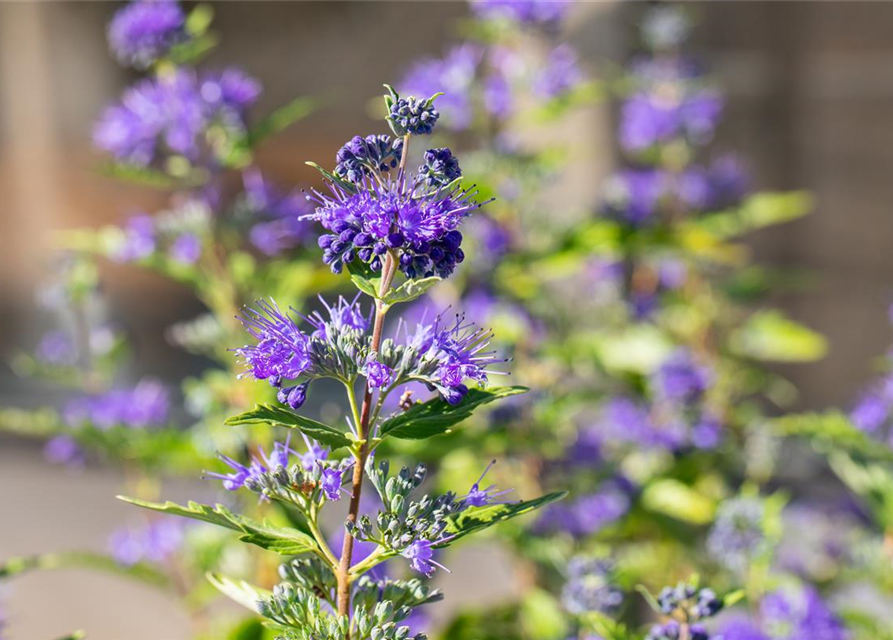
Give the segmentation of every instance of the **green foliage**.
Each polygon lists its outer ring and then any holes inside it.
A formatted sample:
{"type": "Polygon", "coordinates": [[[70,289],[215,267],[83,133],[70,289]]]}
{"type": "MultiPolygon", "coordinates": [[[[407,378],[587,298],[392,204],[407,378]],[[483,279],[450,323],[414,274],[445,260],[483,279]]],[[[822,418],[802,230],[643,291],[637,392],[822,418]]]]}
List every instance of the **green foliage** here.
{"type": "Polygon", "coordinates": [[[803,325],[788,318],[781,311],[767,310],[756,313],[747,320],[744,325],[732,333],[730,340],[730,346],[733,352],[740,357],[770,362],[808,362],[823,358],[827,350],[827,345],[824,337],[803,325]]]}
{"type": "Polygon", "coordinates": [[[768,424],[775,433],[785,437],[803,438],[809,441],[819,452],[828,453],[835,451],[845,451],[865,459],[893,462],[893,452],[887,446],[879,446],[878,442],[862,431],[855,427],[846,415],[835,410],[819,413],[791,414],[769,420],[768,424]]]}
{"type": "Polygon", "coordinates": [[[446,530],[450,535],[449,541],[435,546],[442,547],[466,536],[483,530],[510,519],[526,514],[562,499],[566,496],[568,492],[555,492],[530,500],[506,504],[494,504],[481,507],[472,507],[451,518],[446,530]]]}
{"type": "Polygon", "coordinates": [[[190,501],[185,507],[172,502],[156,503],[121,496],[117,496],[121,500],[144,508],[197,520],[241,532],[240,540],[283,555],[296,555],[309,552],[318,553],[319,548],[314,538],[296,529],[274,526],[266,522],[258,523],[246,517],[233,513],[222,505],[209,506],[190,501]]]}
{"type": "Polygon", "coordinates": [[[664,514],[682,521],[700,525],[706,524],[712,521],[716,506],[713,500],[678,480],[667,478],[663,478],[650,483],[643,491],[641,498],[641,503],[644,508],[656,513],[664,514]]]}
{"type": "Polygon", "coordinates": [[[160,588],[169,588],[172,584],[170,578],[155,566],[147,563],[138,563],[131,566],[122,565],[107,555],[92,552],[72,551],[6,559],[0,566],[0,579],[10,578],[33,570],[48,570],[68,568],[80,568],[93,570],[129,578],[145,584],[160,588]]]}
{"type": "Polygon", "coordinates": [[[253,410],[228,418],[224,423],[230,426],[253,425],[264,424],[292,429],[298,429],[306,435],[335,450],[344,447],[350,446],[351,440],[342,432],[335,428],[312,419],[301,416],[280,406],[268,404],[257,404],[253,410]]]}
{"type": "Polygon", "coordinates": [[[391,437],[405,439],[423,439],[447,433],[451,427],[464,421],[479,407],[499,399],[525,393],[527,388],[515,386],[484,389],[471,388],[458,405],[451,405],[439,397],[423,403],[416,403],[408,410],[386,419],[381,425],[380,438],[391,437]]]}
{"type": "Polygon", "coordinates": [[[235,580],[219,574],[209,572],[206,576],[209,582],[219,591],[237,603],[256,613],[258,602],[268,598],[272,595],[271,591],[259,588],[243,580],[235,580]]]}

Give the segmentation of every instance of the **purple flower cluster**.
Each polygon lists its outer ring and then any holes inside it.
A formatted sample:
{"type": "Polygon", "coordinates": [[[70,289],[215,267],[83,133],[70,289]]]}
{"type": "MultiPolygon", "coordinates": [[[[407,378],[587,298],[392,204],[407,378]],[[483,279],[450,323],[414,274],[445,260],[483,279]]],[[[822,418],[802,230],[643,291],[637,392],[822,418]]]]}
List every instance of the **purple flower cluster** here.
{"type": "Polygon", "coordinates": [[[351,183],[361,183],[366,178],[377,173],[385,173],[397,167],[402,159],[403,149],[403,138],[392,139],[389,135],[377,135],[373,134],[365,137],[356,136],[342,146],[336,155],[335,174],[351,183]]]}
{"type": "Polygon", "coordinates": [[[185,17],[178,3],[173,0],[139,0],[126,6],[115,14],[108,27],[108,40],[113,53],[120,63],[142,69],[147,67],[168,53],[171,47],[186,40],[185,17]]]}
{"type": "Polygon", "coordinates": [[[445,186],[462,176],[462,172],[457,159],[448,148],[428,149],[424,155],[425,164],[419,167],[419,177],[430,187],[438,187],[445,186]]]}
{"type": "Polygon", "coordinates": [[[893,447],[893,375],[888,375],[875,383],[861,395],[856,404],[850,413],[850,419],[857,428],[875,438],[884,441],[893,447]]]}
{"type": "Polygon", "coordinates": [[[298,245],[308,237],[310,231],[309,224],[300,219],[311,211],[306,199],[299,189],[287,194],[280,193],[256,168],[243,173],[244,195],[244,204],[253,218],[262,220],[253,224],[249,231],[249,239],[252,245],[267,256],[274,256],[298,245]]]}
{"type": "Polygon", "coordinates": [[[106,429],[116,426],[122,426],[137,429],[164,425],[168,418],[170,407],[170,401],[168,389],[158,381],[151,379],[144,379],[131,389],[114,389],[99,395],[88,396],[74,399],[65,406],[63,413],[64,421],[71,427],[79,427],[87,424],[100,429],[106,429]]]}
{"type": "Polygon", "coordinates": [[[411,378],[425,382],[432,390],[436,389],[449,404],[458,404],[468,391],[465,381],[470,380],[482,385],[486,383],[490,374],[499,373],[488,368],[505,361],[488,349],[493,334],[465,321],[464,315],[457,315],[452,325],[442,324],[442,316],[438,316],[433,323],[418,323],[413,333],[406,332],[405,346],[418,357],[421,368],[432,369],[428,374],[410,373],[411,378]]]}
{"type": "Polygon", "coordinates": [[[78,355],[76,347],[66,332],[59,330],[47,332],[39,342],[35,352],[36,357],[41,361],[46,364],[58,366],[72,366],[77,363],[78,355]]]}
{"type": "Polygon", "coordinates": [[[330,233],[322,236],[318,242],[324,250],[323,260],[336,273],[340,273],[345,265],[357,261],[368,264],[373,271],[381,270],[384,253],[390,250],[400,252],[399,267],[407,278],[437,276],[446,278],[465,257],[461,248],[462,236],[457,229],[464,218],[482,205],[473,199],[477,192],[457,187],[428,190],[423,181],[416,179],[408,183],[401,178],[395,181],[364,181],[358,191],[348,190],[339,185],[330,184],[330,195],[314,190],[309,199],[317,205],[316,212],[308,217],[321,223],[330,233]]]}
{"type": "Polygon", "coordinates": [[[166,561],[180,549],[184,538],[184,527],[181,521],[165,518],[152,521],[148,525],[136,528],[132,527],[127,527],[119,529],[110,536],[109,545],[112,556],[120,565],[130,567],[140,562],[161,563],[166,561]]]}
{"type": "Polygon", "coordinates": [[[723,640],[849,640],[851,637],[840,618],[828,607],[814,587],[803,586],[775,591],[765,596],[760,604],[760,615],[758,621],[742,616],[736,616],[724,622],[720,630],[723,640]]]}
{"type": "Polygon", "coordinates": [[[120,102],[105,109],[94,129],[94,142],[97,147],[111,154],[116,160],[146,167],[167,153],[183,156],[191,162],[199,161],[207,149],[219,159],[227,149],[219,148],[221,135],[207,136],[208,131],[213,128],[225,131],[228,142],[244,135],[246,110],[259,98],[262,89],[257,81],[235,68],[227,69],[220,73],[199,75],[193,71],[181,68],[170,73],[141,81],[124,93],[120,102]]]}
{"type": "Polygon", "coordinates": [[[660,399],[671,403],[689,405],[699,402],[702,398],[712,380],[712,373],[708,368],[697,363],[689,352],[685,350],[676,350],[658,369],[654,377],[656,393],[660,399]]]}
{"type": "Polygon", "coordinates": [[[768,543],[764,528],[765,506],[759,498],[743,497],[724,502],[720,507],[706,543],[706,549],[711,556],[727,568],[738,573],[743,573],[755,558],[766,552],[768,543]]]}
{"type": "Polygon", "coordinates": [[[290,317],[282,312],[275,304],[261,301],[258,305],[258,310],[247,309],[241,319],[248,332],[256,341],[256,345],[247,345],[234,351],[245,362],[251,375],[258,380],[268,380],[274,387],[280,387],[284,381],[297,379],[311,368],[312,362],[310,356],[310,336],[304,333],[290,317]]]}
{"type": "Polygon", "coordinates": [[[611,562],[604,559],[581,556],[571,558],[567,568],[568,576],[562,591],[561,602],[569,612],[575,615],[583,615],[591,612],[612,613],[619,608],[623,600],[623,592],[612,583],[612,575],[614,568],[611,562]]]}
{"type": "Polygon", "coordinates": [[[629,511],[631,504],[630,489],[626,481],[606,482],[600,489],[589,495],[585,495],[571,502],[564,501],[548,507],[535,524],[535,531],[541,534],[559,532],[564,532],[576,538],[583,538],[593,535],[622,518],[629,511]]]}
{"type": "Polygon", "coordinates": [[[479,17],[487,19],[509,20],[525,25],[555,27],[563,20],[572,4],[566,0],[473,0],[472,8],[479,17]]]}
{"type": "Polygon", "coordinates": [[[314,470],[317,465],[328,458],[329,450],[321,447],[314,441],[308,438],[302,433],[307,449],[307,453],[299,454],[290,447],[290,437],[283,443],[275,441],[269,454],[259,447],[259,456],[253,456],[247,466],[223,454],[217,455],[231,470],[227,473],[205,472],[205,477],[221,480],[224,489],[228,491],[235,491],[245,486],[248,481],[261,479],[263,475],[280,467],[287,469],[290,465],[290,456],[297,456],[302,468],[308,472],[314,470]]]}
{"type": "Polygon", "coordinates": [[[43,453],[46,460],[53,464],[61,464],[73,469],[79,469],[84,466],[85,460],[85,453],[75,439],[67,435],[59,435],[48,440],[43,449],[43,453]]]}
{"type": "Polygon", "coordinates": [[[608,179],[605,185],[605,196],[601,211],[604,215],[635,227],[641,227],[658,222],[662,214],[669,215],[682,209],[690,213],[716,211],[739,204],[747,190],[747,179],[736,158],[728,156],[717,159],[707,167],[691,166],[677,176],[657,168],[630,168],[617,172],[608,179]]]}
{"type": "Polygon", "coordinates": [[[626,100],[621,109],[619,132],[619,140],[622,147],[629,152],[638,152],[682,138],[697,144],[702,144],[711,138],[719,120],[723,105],[722,98],[713,90],[698,90],[685,95],[670,97],[664,94],[638,93],[626,100]]]}
{"type": "Polygon", "coordinates": [[[406,98],[398,98],[391,107],[388,118],[396,134],[401,136],[409,134],[418,135],[430,135],[440,116],[439,111],[432,105],[432,99],[420,99],[413,96],[406,98]]]}
{"type": "Polygon", "coordinates": [[[147,214],[138,214],[130,218],[123,229],[124,237],[122,244],[118,248],[114,255],[115,259],[121,262],[134,262],[148,258],[155,252],[157,243],[155,227],[152,217],[147,214]]]}
{"type": "Polygon", "coordinates": [[[543,97],[551,99],[566,93],[576,87],[583,79],[583,75],[576,52],[568,44],[562,44],[554,49],[549,55],[545,67],[538,75],[534,82],[534,92],[543,97]]]}
{"type": "Polygon", "coordinates": [[[646,635],[645,640],[725,640],[723,637],[711,636],[705,627],[700,624],[687,625],[687,631],[683,631],[683,626],[678,622],[673,620],[666,623],[653,626],[646,635]]]}

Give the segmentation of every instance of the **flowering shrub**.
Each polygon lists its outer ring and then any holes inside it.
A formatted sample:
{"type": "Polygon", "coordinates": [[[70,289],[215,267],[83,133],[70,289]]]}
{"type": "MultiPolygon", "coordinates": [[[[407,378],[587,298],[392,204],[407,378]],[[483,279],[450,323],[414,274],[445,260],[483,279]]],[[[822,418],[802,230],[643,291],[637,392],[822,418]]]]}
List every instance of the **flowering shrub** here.
{"type": "Polygon", "coordinates": [[[735,242],[745,233],[806,214],[810,199],[803,193],[755,193],[739,159],[712,152],[723,110],[723,96],[701,63],[685,51],[692,23],[686,11],[663,5],[644,12],[640,50],[617,81],[598,88],[575,50],[559,39],[575,4],[545,0],[474,0],[466,41],[413,65],[384,96],[384,129],[350,139],[317,169],[324,185],[305,191],[272,186],[253,159],[257,144],[310,110],[300,99],[257,121],[254,110],[262,84],[236,67],[208,71],[197,63],[214,42],[208,7],[138,0],[115,14],[107,33],[116,60],[147,74],[101,114],[93,133],[110,175],[172,191],[168,208],[98,232],[70,232],[55,278],[40,300],[64,322],[14,363],[19,373],[47,378],[71,388],[61,410],[0,410],[2,428],[46,440],[47,460],[77,468],[99,457],[125,465],[133,478],[122,497],[147,516],[110,534],[107,553],[62,553],[3,561],[0,579],[31,569],[78,565],[113,571],[171,591],[194,615],[197,637],[303,640],[422,639],[432,629],[426,611],[445,595],[430,583],[454,564],[442,551],[485,530],[511,552],[519,576],[512,602],[458,611],[440,630],[450,640],[864,640],[890,637],[885,621],[846,589],[889,597],[893,488],[889,376],[870,385],[848,413],[787,414],[793,389],[765,363],[812,361],[824,352],[823,338],[779,312],[750,305],[773,285],[771,274],[747,261],[735,242]],[[169,341],[215,364],[176,392],[151,377],[129,377],[124,332],[104,322],[98,259],[149,269],[190,286],[209,313],[170,329],[169,341]],[[550,142],[561,122],[616,88],[617,143],[623,161],[602,184],[598,205],[561,213],[547,187],[573,174],[572,155],[550,142]],[[836,503],[789,482],[781,440],[811,444],[852,495],[836,503]],[[219,499],[163,503],[157,478],[202,476],[219,499]],[[208,583],[250,611],[248,618],[207,620],[208,583]],[[489,386],[509,369],[522,386],[489,386]],[[335,392],[344,402],[310,414],[335,392]],[[234,172],[242,179],[237,194],[223,186],[234,172]]]}

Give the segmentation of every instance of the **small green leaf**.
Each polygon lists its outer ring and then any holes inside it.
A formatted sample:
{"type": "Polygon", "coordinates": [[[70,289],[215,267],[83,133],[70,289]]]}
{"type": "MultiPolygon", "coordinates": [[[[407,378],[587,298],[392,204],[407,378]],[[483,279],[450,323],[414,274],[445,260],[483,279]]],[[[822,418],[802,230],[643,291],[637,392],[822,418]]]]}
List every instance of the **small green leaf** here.
{"type": "Polygon", "coordinates": [[[276,109],[251,128],[248,134],[247,144],[251,149],[264,140],[282,131],[292,124],[306,117],[316,108],[313,100],[309,98],[297,98],[276,109]]]}
{"type": "Polygon", "coordinates": [[[759,311],[749,318],[742,327],[733,332],[730,338],[730,347],[737,355],[756,360],[776,362],[805,362],[817,360],[825,355],[827,348],[826,340],[823,336],[801,324],[788,318],[780,312],[775,310],[759,311]]]}
{"type": "Polygon", "coordinates": [[[590,612],[585,614],[582,618],[586,629],[592,631],[605,640],[637,640],[638,637],[629,631],[626,626],[612,619],[604,613],[598,612],[590,612]]]}
{"type": "Polygon", "coordinates": [[[746,590],[740,589],[729,593],[724,596],[722,601],[724,608],[728,608],[733,606],[744,599],[746,595],[746,590]]]}
{"type": "Polygon", "coordinates": [[[322,174],[324,178],[337,185],[349,193],[357,193],[357,186],[347,181],[324,169],[315,162],[305,162],[306,165],[314,168],[322,174]]]}
{"type": "Polygon", "coordinates": [[[391,417],[383,422],[381,428],[381,437],[392,437],[404,439],[423,439],[447,433],[451,427],[467,419],[478,407],[501,398],[522,394],[528,390],[524,387],[515,386],[484,389],[472,388],[458,405],[451,405],[441,398],[433,399],[423,403],[417,403],[408,410],[391,417]]]}
{"type": "Polygon", "coordinates": [[[470,508],[451,518],[446,529],[450,540],[435,546],[440,547],[447,546],[458,539],[508,520],[528,513],[564,498],[568,492],[554,492],[532,500],[505,504],[499,504],[470,508]]]}
{"type": "Polygon", "coordinates": [[[298,415],[285,408],[268,404],[257,404],[253,410],[228,418],[224,423],[229,426],[264,424],[289,428],[297,428],[306,435],[333,449],[349,446],[351,442],[344,433],[335,428],[317,421],[298,415]]]}
{"type": "Polygon", "coordinates": [[[762,192],[749,197],[738,209],[706,215],[692,223],[721,239],[735,237],[754,230],[794,220],[809,213],[813,207],[813,198],[807,191],[776,193],[762,192]]]}
{"type": "Polygon", "coordinates": [[[271,597],[272,592],[253,585],[243,580],[235,580],[219,574],[213,573],[207,573],[206,577],[211,584],[222,593],[234,601],[254,612],[257,613],[257,602],[261,600],[265,600],[271,597]]]}
{"type": "Polygon", "coordinates": [[[185,25],[187,33],[193,36],[201,35],[205,33],[212,23],[214,15],[214,10],[212,6],[208,4],[199,4],[188,14],[185,25]]]}
{"type": "Polygon", "coordinates": [[[661,609],[657,600],[645,586],[641,584],[635,585],[635,590],[639,593],[654,612],[661,614],[661,609]]]}
{"type": "Polygon", "coordinates": [[[713,520],[715,509],[715,505],[713,501],[690,487],[677,480],[668,478],[658,480],[649,484],[643,491],[641,499],[642,506],[650,511],[663,514],[684,521],[699,525],[707,524],[713,520]]]}
{"type": "Polygon", "coordinates": [[[787,437],[801,437],[806,439],[818,450],[824,453],[843,450],[869,459],[893,461],[893,452],[887,447],[878,445],[877,441],[853,425],[847,416],[837,411],[829,411],[820,413],[791,414],[769,420],[768,425],[774,432],[787,437]]]}
{"type": "Polygon", "coordinates": [[[284,555],[297,555],[318,550],[317,544],[312,537],[296,529],[273,526],[265,522],[259,523],[243,516],[233,513],[222,505],[209,506],[190,501],[185,507],[172,502],[158,503],[149,502],[123,496],[117,497],[124,501],[148,509],[194,519],[237,531],[242,532],[241,540],[284,555]]]}
{"type": "Polygon", "coordinates": [[[59,639],[60,640],[84,640],[87,636],[86,632],[81,630],[77,630],[59,639]]]}
{"type": "Polygon", "coordinates": [[[432,287],[443,279],[433,276],[417,280],[412,279],[408,280],[395,289],[389,292],[383,297],[383,301],[389,305],[408,302],[416,299],[425,293],[432,287]]]}
{"type": "Polygon", "coordinates": [[[373,298],[378,299],[378,288],[374,282],[361,275],[355,274],[351,274],[351,280],[359,290],[373,298]]]}

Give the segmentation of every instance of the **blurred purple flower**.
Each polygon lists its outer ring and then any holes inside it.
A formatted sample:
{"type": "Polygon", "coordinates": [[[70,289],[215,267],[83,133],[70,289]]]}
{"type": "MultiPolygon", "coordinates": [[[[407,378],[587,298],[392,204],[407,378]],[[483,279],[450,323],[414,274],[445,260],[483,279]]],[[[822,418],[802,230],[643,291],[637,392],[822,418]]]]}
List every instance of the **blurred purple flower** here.
{"type": "Polygon", "coordinates": [[[109,548],[116,561],[123,566],[131,566],[141,562],[161,563],[166,561],[180,549],[184,538],[184,526],[180,521],[167,518],[152,521],[147,525],[140,527],[127,527],[119,529],[112,534],[109,540],[109,548]]]}
{"type": "Polygon", "coordinates": [[[147,214],[139,214],[130,218],[124,228],[124,241],[113,257],[120,262],[133,262],[147,258],[153,254],[156,248],[156,238],[153,218],[147,214]]]}
{"type": "Polygon", "coordinates": [[[48,332],[43,336],[38,344],[35,355],[42,363],[59,366],[71,366],[77,363],[77,349],[67,334],[63,331],[56,330],[48,332]]]}
{"type": "Polygon", "coordinates": [[[621,108],[621,118],[618,135],[622,147],[628,151],[636,152],[645,150],[657,144],[667,142],[678,137],[685,137],[696,143],[703,143],[712,136],[722,110],[722,98],[716,93],[707,89],[684,96],[681,101],[671,100],[647,93],[637,93],[624,102],[621,108]]]}
{"type": "Polygon", "coordinates": [[[51,438],[45,445],[43,451],[44,456],[49,463],[60,464],[73,468],[82,468],[85,462],[85,455],[82,449],[74,439],[66,435],[61,435],[51,438]]]}
{"type": "Polygon", "coordinates": [[[526,25],[547,27],[552,28],[557,27],[564,18],[573,3],[567,0],[472,0],[471,6],[475,14],[480,18],[509,20],[526,25]]]}
{"type": "Polygon", "coordinates": [[[534,82],[534,92],[545,98],[556,98],[574,89],[583,79],[583,74],[580,68],[578,57],[574,50],[567,44],[562,44],[554,49],[549,55],[545,67],[537,76],[534,82]]]}
{"type": "Polygon", "coordinates": [[[178,3],[172,0],[138,0],[117,11],[108,27],[108,38],[111,49],[120,63],[144,69],[168,53],[171,47],[183,41],[188,37],[185,28],[185,17],[178,3]]]}
{"type": "Polygon", "coordinates": [[[183,264],[190,265],[195,264],[201,256],[202,247],[200,238],[195,233],[184,233],[175,239],[169,249],[169,254],[172,260],[183,264]]]}
{"type": "Polygon", "coordinates": [[[169,393],[166,387],[158,381],[148,378],[141,381],[132,389],[114,389],[99,395],[81,397],[70,401],[63,410],[63,418],[70,427],[77,427],[87,424],[100,429],[107,429],[117,425],[136,429],[163,425],[167,420],[170,407],[169,393]]]}
{"type": "Polygon", "coordinates": [[[429,96],[439,92],[445,92],[437,101],[437,107],[441,114],[441,124],[452,130],[463,130],[471,124],[473,117],[473,111],[470,93],[481,56],[481,50],[474,45],[466,43],[451,48],[443,58],[429,58],[421,60],[412,66],[398,85],[400,93],[419,96],[429,96]]]}

